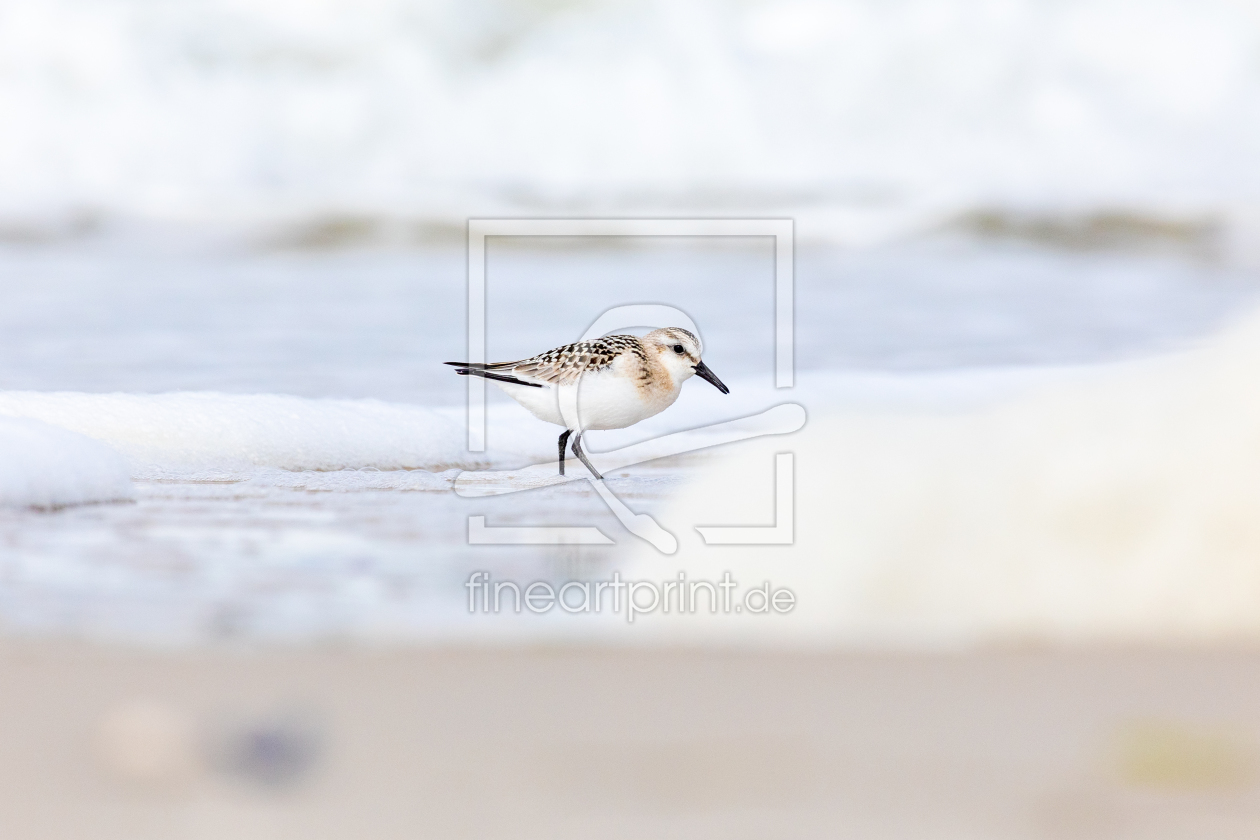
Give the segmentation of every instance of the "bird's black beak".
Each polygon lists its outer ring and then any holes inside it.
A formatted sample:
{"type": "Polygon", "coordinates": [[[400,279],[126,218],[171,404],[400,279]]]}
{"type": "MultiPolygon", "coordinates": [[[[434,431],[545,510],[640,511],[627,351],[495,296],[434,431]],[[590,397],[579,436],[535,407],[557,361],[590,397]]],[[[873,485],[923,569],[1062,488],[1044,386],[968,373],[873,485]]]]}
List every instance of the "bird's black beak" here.
{"type": "Polygon", "coordinates": [[[713,385],[723,394],[729,394],[729,390],[713,372],[707,366],[702,360],[694,368],[695,374],[713,385]]]}

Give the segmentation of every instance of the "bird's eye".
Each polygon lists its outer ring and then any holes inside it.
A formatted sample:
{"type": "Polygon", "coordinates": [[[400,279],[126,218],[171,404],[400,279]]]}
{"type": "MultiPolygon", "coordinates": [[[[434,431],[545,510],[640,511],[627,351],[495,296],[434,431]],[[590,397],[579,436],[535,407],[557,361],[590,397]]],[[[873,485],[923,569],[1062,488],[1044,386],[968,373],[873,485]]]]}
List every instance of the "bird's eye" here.
{"type": "Polygon", "coordinates": [[[680,355],[684,353],[684,348],[681,344],[677,344],[672,347],[675,353],[680,355]]]}

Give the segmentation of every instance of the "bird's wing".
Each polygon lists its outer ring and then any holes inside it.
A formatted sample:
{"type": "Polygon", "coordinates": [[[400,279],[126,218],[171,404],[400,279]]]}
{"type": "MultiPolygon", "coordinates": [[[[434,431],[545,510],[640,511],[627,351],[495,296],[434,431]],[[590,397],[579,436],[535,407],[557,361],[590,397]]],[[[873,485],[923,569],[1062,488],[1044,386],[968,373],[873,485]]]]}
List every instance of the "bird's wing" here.
{"type": "Polygon", "coordinates": [[[637,337],[626,335],[615,335],[566,345],[531,358],[515,363],[511,373],[521,378],[553,385],[571,385],[577,383],[583,374],[594,372],[610,367],[619,355],[629,352],[643,357],[644,351],[637,337]]]}
{"type": "Polygon", "coordinates": [[[458,373],[508,381],[518,380],[518,384],[540,385],[570,385],[576,383],[582,375],[609,367],[620,354],[630,352],[644,359],[645,351],[637,338],[629,335],[615,335],[562,346],[530,358],[518,361],[483,364],[461,363],[447,363],[456,367],[458,373]]]}

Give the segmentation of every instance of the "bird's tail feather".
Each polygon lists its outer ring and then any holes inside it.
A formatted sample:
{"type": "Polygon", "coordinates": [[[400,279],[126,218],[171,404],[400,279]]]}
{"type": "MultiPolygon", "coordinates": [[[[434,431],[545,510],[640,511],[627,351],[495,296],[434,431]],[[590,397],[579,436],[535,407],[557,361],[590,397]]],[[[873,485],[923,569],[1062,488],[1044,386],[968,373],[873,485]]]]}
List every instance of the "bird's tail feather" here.
{"type": "Polygon", "coordinates": [[[445,362],[444,364],[460,368],[495,370],[509,368],[517,366],[519,362],[478,363],[463,362],[445,362]]]}
{"type": "Polygon", "coordinates": [[[456,367],[456,373],[460,375],[471,375],[494,380],[532,387],[544,387],[538,383],[528,382],[512,376],[496,373],[492,371],[500,366],[496,365],[487,365],[464,363],[448,362],[444,363],[456,367]]]}

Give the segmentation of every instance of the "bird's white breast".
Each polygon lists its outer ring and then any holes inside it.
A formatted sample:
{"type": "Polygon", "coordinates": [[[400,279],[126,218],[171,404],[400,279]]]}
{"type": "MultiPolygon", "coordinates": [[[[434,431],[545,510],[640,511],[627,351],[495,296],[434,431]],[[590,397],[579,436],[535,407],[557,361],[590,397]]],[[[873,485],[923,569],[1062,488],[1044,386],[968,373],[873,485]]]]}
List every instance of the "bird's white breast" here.
{"type": "Polygon", "coordinates": [[[576,385],[533,387],[495,381],[504,391],[542,421],[575,429],[571,416],[575,405],[581,429],[592,430],[625,428],[662,411],[674,403],[680,393],[679,382],[652,383],[653,387],[645,387],[638,378],[625,375],[617,363],[603,370],[590,372],[582,376],[576,385]],[[561,404],[566,407],[570,416],[567,421],[561,404]]]}

